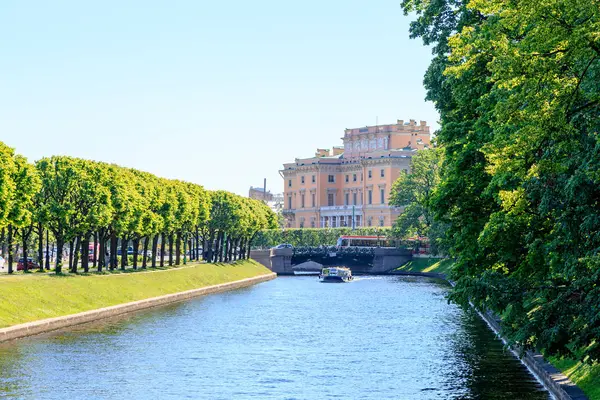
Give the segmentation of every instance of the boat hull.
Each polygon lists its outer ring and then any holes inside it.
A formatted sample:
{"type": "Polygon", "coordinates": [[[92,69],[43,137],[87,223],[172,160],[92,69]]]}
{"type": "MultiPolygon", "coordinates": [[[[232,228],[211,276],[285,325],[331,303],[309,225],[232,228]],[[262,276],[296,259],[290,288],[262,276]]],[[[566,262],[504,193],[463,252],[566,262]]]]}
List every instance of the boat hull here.
{"type": "Polygon", "coordinates": [[[348,282],[352,280],[352,277],[329,276],[328,276],[319,276],[320,282],[328,282],[335,283],[348,282]]]}

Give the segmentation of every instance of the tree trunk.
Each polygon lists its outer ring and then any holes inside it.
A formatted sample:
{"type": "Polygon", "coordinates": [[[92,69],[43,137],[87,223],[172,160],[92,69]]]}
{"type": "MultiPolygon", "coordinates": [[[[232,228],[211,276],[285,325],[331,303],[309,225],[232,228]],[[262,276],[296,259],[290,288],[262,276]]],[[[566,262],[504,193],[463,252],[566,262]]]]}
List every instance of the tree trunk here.
{"type": "Polygon", "coordinates": [[[236,256],[236,260],[242,259],[243,257],[244,248],[243,246],[244,242],[244,238],[242,237],[241,236],[238,240],[238,248],[236,256]]]}
{"type": "Polygon", "coordinates": [[[71,272],[76,273],[77,273],[78,266],[79,260],[79,254],[81,243],[81,237],[77,236],[75,244],[75,247],[73,251],[73,263],[72,267],[71,272]]]}
{"type": "Polygon", "coordinates": [[[55,264],[55,273],[59,275],[62,271],[62,258],[63,254],[64,240],[61,235],[54,235],[56,236],[57,244],[57,250],[55,264]]]}
{"type": "Polygon", "coordinates": [[[69,253],[68,266],[68,270],[71,271],[72,271],[73,258],[74,240],[75,239],[73,239],[69,241],[69,253]]]}
{"type": "Polygon", "coordinates": [[[50,269],[50,260],[49,237],[49,231],[47,228],[46,233],[46,250],[45,265],[45,269],[48,270],[50,269]]]}
{"type": "Polygon", "coordinates": [[[168,238],[169,240],[169,258],[168,265],[171,266],[173,265],[173,252],[174,238],[172,233],[170,233],[168,238]]]}
{"type": "Polygon", "coordinates": [[[98,254],[98,232],[94,232],[93,247],[93,258],[92,262],[93,262],[92,266],[95,268],[97,266],[98,254]]]}
{"type": "Polygon", "coordinates": [[[2,228],[1,232],[0,230],[0,252],[2,255],[6,255],[7,254],[6,243],[5,241],[6,237],[5,238],[6,234],[5,228],[2,228]]]}
{"type": "Polygon", "coordinates": [[[44,230],[42,224],[38,222],[38,262],[39,272],[43,272],[43,242],[43,238],[44,230]]]}
{"type": "Polygon", "coordinates": [[[160,267],[164,267],[164,256],[166,244],[165,235],[163,232],[161,235],[161,240],[160,259],[160,267]]]}
{"type": "Polygon", "coordinates": [[[82,268],[86,274],[89,272],[89,239],[90,233],[88,232],[82,237],[81,242],[81,258],[82,268]]]}
{"type": "Polygon", "coordinates": [[[225,243],[224,260],[225,262],[229,262],[230,261],[231,243],[231,239],[229,235],[227,235],[225,239],[225,243]]]}
{"type": "Polygon", "coordinates": [[[175,265],[180,265],[181,253],[181,232],[177,232],[176,237],[176,252],[175,265]]]}
{"type": "Polygon", "coordinates": [[[213,253],[212,258],[212,262],[217,262],[218,260],[219,249],[220,243],[220,232],[217,232],[216,235],[214,242],[214,247],[212,250],[213,253]]]}
{"type": "Polygon", "coordinates": [[[115,232],[111,232],[110,241],[110,243],[109,268],[112,272],[117,266],[117,243],[118,245],[116,234],[115,232]]]}
{"type": "Polygon", "coordinates": [[[146,269],[147,267],[147,255],[150,238],[147,235],[144,239],[143,247],[142,262],[142,269],[146,269]]]}
{"type": "Polygon", "coordinates": [[[122,237],[121,242],[121,270],[125,270],[128,263],[127,245],[128,241],[122,237]]]}
{"type": "Polygon", "coordinates": [[[151,266],[152,268],[156,268],[156,260],[157,256],[158,244],[159,234],[155,234],[153,237],[152,244],[152,255],[151,266]]]}
{"type": "Polygon", "coordinates": [[[215,238],[214,237],[214,232],[211,232],[207,243],[205,243],[203,249],[206,255],[206,261],[210,263],[211,262],[213,262],[213,243],[215,238]]]}
{"type": "Polygon", "coordinates": [[[183,242],[183,264],[186,265],[187,263],[187,253],[188,247],[187,245],[188,243],[186,235],[183,235],[182,244],[183,242]]]}
{"type": "Polygon", "coordinates": [[[218,254],[218,260],[219,262],[223,262],[223,242],[225,238],[223,233],[222,231],[219,235],[219,246],[217,254],[218,254]]]}
{"type": "Polygon", "coordinates": [[[12,225],[8,225],[8,236],[7,240],[8,252],[8,273],[11,274],[13,273],[13,248],[12,244],[13,236],[13,229],[12,225]]]}
{"type": "Polygon", "coordinates": [[[201,256],[199,252],[199,242],[200,244],[199,235],[199,229],[200,228],[196,227],[195,238],[195,247],[194,245],[196,261],[200,261],[200,258],[201,256]]]}
{"type": "Polygon", "coordinates": [[[99,246],[98,245],[99,256],[97,260],[97,271],[101,273],[103,269],[106,265],[106,241],[104,229],[101,229],[97,236],[96,235],[95,240],[97,239],[99,246]]]}
{"type": "Polygon", "coordinates": [[[220,257],[222,262],[222,257],[223,235],[220,231],[217,235],[217,239],[215,249],[215,262],[219,262],[219,259],[220,257]]]}
{"type": "Polygon", "coordinates": [[[28,239],[29,235],[27,232],[27,228],[26,228],[25,227],[21,229],[22,243],[23,248],[22,252],[23,256],[23,263],[24,271],[26,274],[29,270],[28,257],[28,239]]]}
{"type": "Polygon", "coordinates": [[[137,266],[138,252],[139,243],[140,239],[137,237],[133,239],[133,269],[136,270],[137,270],[137,266]]]}

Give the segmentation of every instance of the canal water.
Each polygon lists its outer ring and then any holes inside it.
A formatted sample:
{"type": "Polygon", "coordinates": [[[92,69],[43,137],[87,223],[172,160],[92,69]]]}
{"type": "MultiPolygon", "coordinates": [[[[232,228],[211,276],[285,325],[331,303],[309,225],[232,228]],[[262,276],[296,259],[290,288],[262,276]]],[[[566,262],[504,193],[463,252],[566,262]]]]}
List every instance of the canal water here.
{"type": "Polygon", "coordinates": [[[39,399],[398,399],[548,399],[549,395],[474,313],[448,303],[445,297],[449,287],[443,282],[421,277],[358,277],[354,282],[339,284],[320,284],[315,277],[282,277],[250,288],[205,297],[132,315],[125,319],[115,320],[0,345],[0,398],[39,399]]]}

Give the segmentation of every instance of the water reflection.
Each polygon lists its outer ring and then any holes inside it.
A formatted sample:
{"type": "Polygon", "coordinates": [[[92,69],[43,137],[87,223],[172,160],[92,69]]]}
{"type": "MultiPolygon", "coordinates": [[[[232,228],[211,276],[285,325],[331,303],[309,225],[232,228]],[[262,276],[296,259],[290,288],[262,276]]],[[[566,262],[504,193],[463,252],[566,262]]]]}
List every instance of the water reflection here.
{"type": "Polygon", "coordinates": [[[475,314],[446,303],[447,285],[424,278],[398,277],[360,277],[349,284],[320,284],[312,277],[282,278],[243,290],[216,295],[128,316],[124,319],[105,322],[0,346],[0,396],[40,399],[85,398],[135,398],[280,399],[287,398],[310,399],[547,399],[548,395],[475,314]]]}

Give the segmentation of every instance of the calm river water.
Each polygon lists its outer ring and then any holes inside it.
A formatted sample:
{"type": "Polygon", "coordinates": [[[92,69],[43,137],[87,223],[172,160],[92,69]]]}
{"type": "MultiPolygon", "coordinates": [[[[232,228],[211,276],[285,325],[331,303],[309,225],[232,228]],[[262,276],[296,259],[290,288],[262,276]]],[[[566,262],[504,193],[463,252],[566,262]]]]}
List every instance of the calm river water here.
{"type": "Polygon", "coordinates": [[[445,297],[448,287],[443,283],[426,278],[404,277],[358,277],[354,282],[342,284],[322,284],[314,277],[281,277],[275,280],[242,290],[214,295],[133,315],[128,318],[78,328],[74,330],[22,340],[0,346],[0,397],[27,399],[410,399],[549,399],[548,394],[473,312],[447,303],[445,297]]]}

